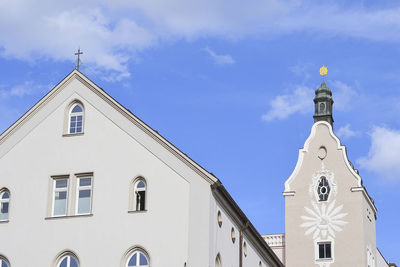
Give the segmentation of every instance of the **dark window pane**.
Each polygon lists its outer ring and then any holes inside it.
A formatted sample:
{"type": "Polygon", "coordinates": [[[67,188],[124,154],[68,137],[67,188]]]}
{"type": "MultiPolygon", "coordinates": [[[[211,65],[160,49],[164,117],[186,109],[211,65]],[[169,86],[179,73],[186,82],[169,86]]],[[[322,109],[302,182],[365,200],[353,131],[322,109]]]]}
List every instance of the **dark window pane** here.
{"type": "Polygon", "coordinates": [[[67,193],[68,192],[56,192],[55,197],[56,200],[66,199],[67,193]]]}
{"type": "Polygon", "coordinates": [[[3,199],[8,199],[9,197],[9,192],[4,192],[2,198],[3,199]]]}
{"type": "Polygon", "coordinates": [[[138,192],[139,198],[139,210],[143,211],[144,209],[145,211],[145,191],[140,191],[138,192]]]}
{"type": "Polygon", "coordinates": [[[67,265],[68,257],[65,257],[62,261],[60,265],[60,267],[67,267],[67,265]]]}
{"type": "Polygon", "coordinates": [[[78,127],[76,130],[77,134],[78,133],[82,132],[82,128],[78,127]]]}
{"type": "Polygon", "coordinates": [[[79,198],[89,198],[91,193],[91,190],[80,190],[79,193],[79,198]]]}
{"type": "Polygon", "coordinates": [[[76,120],[76,116],[71,116],[71,122],[75,122],[76,120]]]}
{"type": "Polygon", "coordinates": [[[70,262],[70,267],[78,267],[78,264],[76,260],[74,259],[76,258],[71,257],[70,262]]]}
{"type": "Polygon", "coordinates": [[[78,105],[77,105],[73,108],[72,113],[78,112],[82,112],[83,111],[81,107],[78,105]]]}
{"type": "Polygon", "coordinates": [[[146,257],[141,253],[140,254],[140,260],[139,265],[141,266],[148,265],[148,262],[146,257]]]}
{"type": "Polygon", "coordinates": [[[82,186],[90,186],[91,184],[91,178],[81,178],[80,181],[79,185],[82,186]]]}
{"type": "Polygon", "coordinates": [[[2,267],[9,267],[7,263],[3,260],[2,263],[2,267]]]}
{"type": "Polygon", "coordinates": [[[325,258],[324,251],[324,244],[319,244],[319,258],[325,258]]]}
{"type": "Polygon", "coordinates": [[[80,121],[77,122],[77,127],[82,127],[82,122],[80,121]]]}
{"type": "Polygon", "coordinates": [[[9,207],[9,203],[2,203],[1,209],[1,213],[6,214],[4,213],[8,213],[9,207]]]}
{"type": "Polygon", "coordinates": [[[137,259],[137,253],[135,253],[130,259],[128,265],[129,266],[138,266],[136,265],[137,259]]]}
{"type": "Polygon", "coordinates": [[[326,201],[328,198],[330,190],[329,184],[327,179],[325,178],[327,177],[321,177],[321,178],[318,184],[317,192],[320,201],[326,201]]]}
{"type": "Polygon", "coordinates": [[[70,133],[75,133],[75,128],[70,127],[72,128],[70,128],[70,133]]]}
{"type": "Polygon", "coordinates": [[[325,248],[326,258],[331,258],[331,244],[325,244],[325,248]]]}
{"type": "Polygon", "coordinates": [[[67,186],[67,180],[65,179],[61,179],[63,180],[56,180],[56,188],[66,188],[67,186]]]}
{"type": "Polygon", "coordinates": [[[143,181],[139,181],[137,185],[137,188],[145,188],[145,183],[143,181]]]}
{"type": "Polygon", "coordinates": [[[83,116],[82,118],[82,116],[77,116],[77,119],[78,121],[82,121],[83,116]]]}

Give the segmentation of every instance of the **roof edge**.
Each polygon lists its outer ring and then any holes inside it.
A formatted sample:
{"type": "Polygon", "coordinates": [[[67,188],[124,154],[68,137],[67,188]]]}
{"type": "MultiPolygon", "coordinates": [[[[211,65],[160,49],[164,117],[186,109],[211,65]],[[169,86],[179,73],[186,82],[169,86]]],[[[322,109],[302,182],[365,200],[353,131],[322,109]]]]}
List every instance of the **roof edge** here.
{"type": "Polygon", "coordinates": [[[228,213],[235,222],[246,235],[253,243],[255,245],[255,249],[267,260],[269,264],[273,263],[277,264],[275,266],[283,267],[284,265],[272,250],[263,238],[234,200],[226,189],[219,180],[211,186],[212,192],[215,198],[228,213]]]}
{"type": "Polygon", "coordinates": [[[60,91],[75,78],[84,84],[96,94],[112,106],[125,117],[149,135],[153,139],[173,154],[190,168],[207,181],[208,183],[212,184],[219,180],[215,176],[180,150],[155,130],[153,129],[121,104],[86,76],[78,70],[74,69],[51,90],[44,96],[32,107],[7,129],[0,135],[0,145],[3,143],[30,118],[35,114],[60,91]]]}

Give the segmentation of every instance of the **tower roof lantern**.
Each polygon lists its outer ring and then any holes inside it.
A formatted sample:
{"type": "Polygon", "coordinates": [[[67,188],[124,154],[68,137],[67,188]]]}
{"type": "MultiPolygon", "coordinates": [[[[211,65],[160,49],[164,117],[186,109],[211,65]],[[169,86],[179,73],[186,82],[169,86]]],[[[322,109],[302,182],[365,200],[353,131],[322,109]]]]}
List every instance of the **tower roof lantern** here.
{"type": "Polygon", "coordinates": [[[320,74],[324,77],[320,86],[315,92],[314,102],[315,106],[315,112],[313,118],[314,118],[314,122],[321,121],[326,121],[332,125],[333,126],[333,104],[334,102],[332,98],[332,91],[327,86],[324,78],[328,71],[326,67],[323,65],[320,69],[320,74]]]}

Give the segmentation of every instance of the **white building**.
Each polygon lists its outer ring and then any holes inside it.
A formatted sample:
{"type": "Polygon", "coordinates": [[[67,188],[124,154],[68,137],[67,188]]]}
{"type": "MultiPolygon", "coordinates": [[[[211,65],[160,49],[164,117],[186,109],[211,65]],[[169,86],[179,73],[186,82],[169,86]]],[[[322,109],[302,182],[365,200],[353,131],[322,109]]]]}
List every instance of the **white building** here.
{"type": "Polygon", "coordinates": [[[0,136],[0,267],[34,266],[39,267],[80,267],[109,266],[194,267],[217,266],[240,267],[283,266],[279,260],[230,196],[218,179],[204,169],[130,112],[78,71],[74,70],[25,114],[0,136]]]}
{"type": "Polygon", "coordinates": [[[291,176],[286,180],[283,194],[285,198],[285,234],[263,236],[267,242],[287,267],[308,267],[312,266],[329,267],[381,267],[396,266],[387,262],[377,248],[376,241],[376,228],[377,210],[374,202],[363,185],[361,177],[347,157],[346,149],[333,131],[333,124],[332,109],[333,103],[331,91],[323,81],[321,85],[315,92],[316,95],[314,99],[315,106],[314,123],[310,134],[303,147],[299,152],[298,162],[291,176]]]}

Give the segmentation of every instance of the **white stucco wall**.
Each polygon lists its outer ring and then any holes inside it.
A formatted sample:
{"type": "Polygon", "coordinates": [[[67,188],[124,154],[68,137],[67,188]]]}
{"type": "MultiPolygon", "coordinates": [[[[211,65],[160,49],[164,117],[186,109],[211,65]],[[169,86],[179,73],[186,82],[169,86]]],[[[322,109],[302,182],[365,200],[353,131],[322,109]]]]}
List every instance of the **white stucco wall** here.
{"type": "MultiPolygon", "coordinates": [[[[224,266],[238,266],[239,256],[239,230],[233,219],[222,208],[212,194],[210,185],[217,180],[183,156],[140,122],[133,120],[119,105],[99,90],[78,72],[74,71],[47,97],[18,122],[13,129],[0,137],[0,188],[8,188],[11,194],[9,221],[0,223],[0,238],[6,242],[0,242],[0,256],[5,256],[12,266],[55,266],[55,259],[62,251],[72,251],[78,258],[81,266],[125,266],[125,253],[134,246],[140,246],[148,253],[151,267],[180,266],[201,267],[214,266],[217,253],[221,255],[224,266]],[[90,215],[76,216],[74,203],[76,199],[76,174],[93,172],[92,209],[90,215]],[[69,176],[68,201],[68,216],[54,218],[51,212],[53,200],[53,176],[69,176]],[[71,103],[77,100],[85,107],[84,135],[65,135],[68,126],[66,111],[71,103]],[[147,182],[146,212],[129,212],[132,180],[140,176],[147,182]],[[217,211],[222,211],[223,225],[219,227],[217,221],[217,211]],[[232,226],[236,233],[236,241],[232,244],[231,233],[232,226]]],[[[251,266],[260,261],[260,257],[248,240],[248,253],[243,266],[251,266]]],[[[268,266],[263,259],[263,266],[268,266]]]]}
{"type": "MultiPolygon", "coordinates": [[[[214,266],[216,257],[219,253],[221,257],[223,266],[239,266],[240,240],[240,232],[237,225],[226,210],[213,198],[212,205],[213,215],[210,220],[212,237],[210,239],[210,246],[211,250],[210,255],[214,255],[210,260],[210,266],[214,266]],[[221,212],[222,225],[219,227],[218,221],[218,212],[221,212]],[[236,238],[234,244],[232,241],[232,233],[231,235],[232,228],[234,229],[236,238]]],[[[254,246],[244,234],[243,243],[246,242],[247,253],[242,252],[243,256],[242,259],[243,267],[252,266],[258,267],[261,260],[261,264],[264,267],[269,266],[265,259],[254,249],[254,246]]]]}
{"type": "Polygon", "coordinates": [[[214,266],[216,257],[219,252],[222,260],[223,266],[239,266],[239,244],[240,240],[239,236],[240,234],[239,230],[237,226],[223,208],[213,199],[212,202],[212,216],[210,217],[210,221],[212,237],[210,239],[210,247],[212,250],[209,254],[213,256],[210,259],[210,266],[214,266]],[[232,226],[234,228],[236,237],[235,243],[232,242],[231,233],[232,226]],[[220,228],[218,223],[218,211],[222,212],[221,213],[222,224],[220,228]]]}
{"type": "Polygon", "coordinates": [[[247,251],[247,255],[243,257],[243,267],[250,267],[255,266],[259,267],[260,262],[261,260],[261,266],[264,267],[269,267],[269,265],[263,260],[262,259],[259,254],[254,248],[254,246],[249,240],[246,236],[243,239],[245,243],[246,241],[247,251]]]}
{"type": "Polygon", "coordinates": [[[376,267],[388,267],[389,265],[384,258],[378,249],[376,249],[376,267]]]}
{"type": "Polygon", "coordinates": [[[167,151],[148,137],[77,80],[69,85],[10,138],[0,146],[0,187],[7,187],[11,194],[9,223],[0,224],[0,237],[11,242],[0,242],[0,253],[8,258],[12,266],[51,266],[54,259],[61,251],[70,250],[76,253],[82,266],[119,266],[124,253],[133,246],[140,245],[149,253],[152,266],[165,266],[166,261],[171,266],[183,266],[185,261],[192,266],[206,266],[208,262],[208,233],[210,185],[167,151]],[[48,219],[48,195],[51,176],[70,174],[70,179],[74,179],[74,174],[84,172],[94,172],[93,185],[92,216],[48,219]],[[83,136],[62,137],[65,107],[74,99],[79,99],[85,105],[85,131],[83,136]],[[147,207],[149,211],[142,213],[128,213],[129,185],[132,180],[139,175],[146,179],[148,187],[147,207]]]}
{"type": "Polygon", "coordinates": [[[286,223],[285,227],[286,247],[286,263],[287,267],[310,266],[366,266],[366,246],[376,247],[375,234],[375,211],[362,186],[361,179],[351,166],[348,161],[345,149],[333,133],[330,125],[325,122],[318,122],[313,125],[311,134],[304,145],[304,149],[300,150],[298,164],[290,178],[285,182],[285,193],[286,223]],[[323,176],[329,179],[331,191],[327,201],[319,201],[316,192],[318,179],[323,176]],[[332,252],[332,259],[319,259],[317,247],[319,242],[331,242],[332,252]],[[367,207],[371,213],[371,222],[366,218],[367,207]]]}

